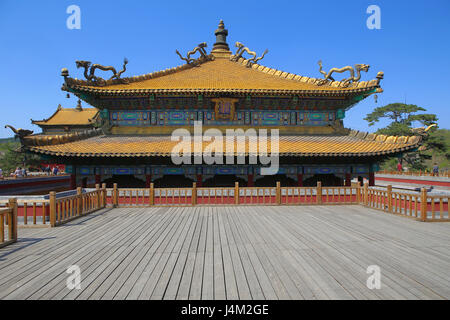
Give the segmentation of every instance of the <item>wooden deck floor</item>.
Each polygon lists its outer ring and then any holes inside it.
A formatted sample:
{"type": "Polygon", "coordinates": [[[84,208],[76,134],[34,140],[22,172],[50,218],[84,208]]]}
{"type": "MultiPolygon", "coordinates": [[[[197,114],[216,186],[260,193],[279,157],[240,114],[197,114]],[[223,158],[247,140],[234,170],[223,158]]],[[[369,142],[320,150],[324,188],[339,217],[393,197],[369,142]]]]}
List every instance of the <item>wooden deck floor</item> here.
{"type": "Polygon", "coordinates": [[[348,206],[187,207],[167,208],[130,208],[108,209],[52,229],[20,229],[20,241],[0,250],[0,299],[431,299],[450,299],[450,223],[423,223],[354,205],[348,206]],[[67,269],[71,264],[81,267],[81,290],[70,290],[66,288],[67,269]],[[367,289],[368,265],[378,265],[381,269],[381,289],[367,289]]]}

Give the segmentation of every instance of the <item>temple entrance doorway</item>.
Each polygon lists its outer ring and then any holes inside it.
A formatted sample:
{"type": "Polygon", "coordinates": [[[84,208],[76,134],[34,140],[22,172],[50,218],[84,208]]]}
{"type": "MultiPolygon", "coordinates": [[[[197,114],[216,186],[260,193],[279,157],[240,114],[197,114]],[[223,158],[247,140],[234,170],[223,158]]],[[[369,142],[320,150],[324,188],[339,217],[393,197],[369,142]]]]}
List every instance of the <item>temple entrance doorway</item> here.
{"type": "Polygon", "coordinates": [[[154,187],[158,188],[162,188],[179,187],[179,188],[192,187],[195,181],[183,175],[165,175],[159,178],[158,178],[153,181],[154,185],[154,187]]]}
{"type": "Polygon", "coordinates": [[[341,186],[345,185],[343,179],[333,174],[316,174],[313,176],[308,178],[303,181],[303,186],[308,187],[313,187],[317,186],[317,181],[321,181],[322,186],[341,186]]]}
{"type": "Polygon", "coordinates": [[[246,186],[247,182],[243,179],[239,178],[235,175],[216,175],[213,177],[209,178],[205,180],[202,184],[203,187],[233,187],[235,186],[235,182],[239,182],[239,186],[246,186]]]}
{"type": "Polygon", "coordinates": [[[290,178],[283,174],[278,174],[276,175],[264,176],[261,178],[257,179],[254,183],[256,187],[276,187],[276,182],[279,181],[281,186],[297,186],[298,182],[294,179],[290,178]]]}
{"type": "Polygon", "coordinates": [[[118,187],[121,188],[145,188],[146,184],[143,180],[137,178],[133,175],[113,175],[112,177],[107,179],[103,180],[103,183],[106,183],[106,187],[108,188],[112,188],[114,183],[117,183],[118,187]]]}

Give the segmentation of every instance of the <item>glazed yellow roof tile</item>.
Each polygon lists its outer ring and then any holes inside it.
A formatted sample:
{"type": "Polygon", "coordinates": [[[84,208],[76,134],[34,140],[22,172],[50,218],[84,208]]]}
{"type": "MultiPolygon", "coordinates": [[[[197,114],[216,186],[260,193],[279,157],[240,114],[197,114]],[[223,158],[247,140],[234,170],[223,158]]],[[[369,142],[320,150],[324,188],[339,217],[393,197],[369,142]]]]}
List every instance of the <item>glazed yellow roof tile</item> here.
{"type": "Polygon", "coordinates": [[[124,94],[128,92],[143,93],[154,91],[161,92],[179,90],[180,92],[187,91],[224,91],[239,92],[243,90],[251,92],[284,91],[326,92],[356,91],[360,92],[379,87],[379,81],[376,80],[352,83],[348,88],[339,87],[336,82],[321,86],[314,84],[318,79],[299,76],[279,71],[262,66],[256,65],[250,68],[246,67],[243,63],[230,61],[229,59],[217,59],[204,62],[197,66],[184,65],[174,68],[142,76],[126,78],[129,82],[128,84],[115,84],[117,80],[107,81],[107,86],[90,86],[86,81],[70,79],[66,84],[74,90],[114,94],[124,94]]]}
{"type": "Polygon", "coordinates": [[[50,126],[61,125],[89,125],[91,124],[90,120],[95,118],[98,113],[98,109],[94,108],[88,108],[80,110],[73,108],[61,108],[56,111],[50,118],[39,121],[31,121],[37,125],[46,125],[50,126]]]}
{"type": "MultiPolygon", "coordinates": [[[[30,151],[51,155],[85,157],[129,157],[170,156],[172,151],[179,142],[171,141],[170,136],[113,136],[101,135],[82,140],[65,143],[39,146],[27,146],[30,151]]],[[[362,139],[350,135],[346,136],[280,136],[279,145],[279,156],[366,156],[383,155],[406,151],[419,146],[420,140],[415,137],[409,137],[405,143],[391,143],[362,139]]],[[[194,144],[191,140],[182,145],[186,151],[190,148],[194,153],[194,144]]],[[[248,140],[246,140],[245,149],[245,156],[252,152],[248,140]]],[[[235,145],[233,155],[243,154],[235,145]]],[[[203,142],[202,148],[204,153],[210,142],[203,142]]],[[[271,147],[269,139],[267,149],[270,153],[271,147]]],[[[224,144],[223,151],[226,155],[226,149],[224,144]]]]}

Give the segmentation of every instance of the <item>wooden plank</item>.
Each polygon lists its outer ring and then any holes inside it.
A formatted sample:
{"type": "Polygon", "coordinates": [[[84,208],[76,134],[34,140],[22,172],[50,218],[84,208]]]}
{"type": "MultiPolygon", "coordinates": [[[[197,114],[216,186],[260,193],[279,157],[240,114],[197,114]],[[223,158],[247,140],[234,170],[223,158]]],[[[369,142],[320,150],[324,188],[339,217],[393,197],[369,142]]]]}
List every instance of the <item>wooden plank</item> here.
{"type": "Polygon", "coordinates": [[[239,299],[238,289],[237,285],[237,281],[234,272],[230,249],[227,236],[225,229],[225,221],[224,212],[228,209],[224,207],[217,207],[217,217],[219,228],[219,233],[220,243],[222,251],[222,258],[224,277],[226,297],[227,300],[235,300],[239,299]]]}
{"type": "MultiPolygon", "coordinates": [[[[128,299],[148,298],[150,297],[156,282],[160,274],[158,271],[161,271],[167,260],[171,248],[176,241],[183,227],[183,223],[188,215],[183,215],[177,210],[180,208],[171,208],[174,210],[169,214],[173,214],[176,218],[170,229],[168,229],[164,236],[155,243],[153,248],[150,250],[149,255],[145,262],[145,267],[138,277],[138,278],[132,286],[131,289],[126,297],[128,299]]],[[[123,294],[119,290],[119,294],[123,296],[123,294]]]]}
{"type": "MultiPolygon", "coordinates": [[[[276,270],[291,298],[292,299],[325,299],[327,296],[310,277],[301,265],[298,265],[291,253],[292,249],[284,247],[289,243],[283,239],[279,239],[279,236],[282,236],[284,231],[280,233],[272,229],[272,221],[268,221],[268,218],[266,214],[252,217],[252,221],[256,232],[260,233],[261,237],[265,239],[263,247],[269,257],[272,257],[271,262],[276,270]],[[279,253],[285,253],[282,255],[279,253]]],[[[304,245],[301,245],[296,248],[303,249],[309,248],[304,245]]]]}
{"type": "Polygon", "coordinates": [[[78,259],[77,264],[81,268],[82,284],[82,290],[69,291],[65,286],[65,278],[69,275],[63,274],[61,279],[56,278],[55,280],[58,285],[41,297],[43,299],[58,299],[62,298],[67,299],[85,299],[89,298],[93,291],[97,289],[99,285],[109,274],[111,269],[116,267],[128,252],[125,246],[121,245],[128,242],[132,244],[136,241],[140,241],[142,234],[146,232],[154,223],[153,217],[148,215],[143,218],[139,224],[132,224],[130,228],[127,228],[122,232],[117,235],[117,239],[113,239],[113,242],[100,243],[93,241],[90,246],[100,250],[93,250],[90,254],[78,259]],[[108,256],[113,254],[117,256],[112,262],[108,260],[108,256]],[[124,247],[124,251],[120,252],[119,248],[124,247]]]}
{"type": "Polygon", "coordinates": [[[112,298],[116,300],[121,299],[126,299],[129,297],[136,300],[146,283],[148,275],[154,267],[157,261],[154,258],[158,256],[156,253],[159,248],[164,248],[173,233],[174,228],[179,225],[179,216],[174,213],[177,208],[167,208],[167,210],[164,215],[171,218],[166,221],[162,227],[158,229],[154,239],[149,246],[148,250],[139,262],[139,263],[122,285],[117,293],[111,293],[108,291],[104,298],[112,298]]]}
{"type": "Polygon", "coordinates": [[[82,217],[63,226],[45,229],[21,229],[19,241],[0,250],[0,299],[188,299],[450,299],[450,225],[446,223],[424,223],[360,206],[254,206],[238,207],[216,206],[181,207],[121,208],[106,210],[82,217]],[[69,291],[65,285],[68,275],[65,270],[72,264],[79,264],[82,270],[82,291],[69,291]],[[382,274],[382,289],[372,291],[366,287],[366,268],[373,264],[380,265],[382,274]]]}
{"type": "Polygon", "coordinates": [[[176,212],[180,217],[181,222],[179,227],[164,250],[157,250],[157,253],[160,253],[160,258],[154,269],[150,275],[143,290],[139,295],[139,299],[147,300],[151,298],[155,289],[156,297],[157,299],[161,299],[166,285],[166,281],[170,275],[174,264],[179,253],[178,249],[181,245],[188,228],[192,219],[192,215],[184,211],[189,208],[178,207],[176,212]]]}
{"type": "Polygon", "coordinates": [[[127,253],[123,260],[116,261],[109,267],[110,269],[115,268],[112,272],[104,272],[104,275],[97,277],[91,284],[78,298],[81,299],[101,299],[107,292],[110,294],[109,299],[111,299],[120,287],[119,285],[125,281],[136,266],[136,264],[149,249],[151,241],[157,233],[163,226],[165,222],[169,220],[170,215],[163,215],[161,220],[161,215],[155,212],[147,212],[151,210],[144,209],[143,213],[151,218],[151,222],[143,227],[140,232],[137,230],[132,232],[140,235],[133,241],[132,239],[126,240],[127,246],[132,250],[127,250],[127,253]],[[116,289],[110,288],[113,284],[116,289]]]}
{"type": "MultiPolygon", "coordinates": [[[[25,277],[29,275],[29,264],[21,265],[25,259],[26,255],[24,255],[24,252],[31,251],[30,247],[26,246],[24,249],[19,251],[20,253],[15,256],[15,257],[7,261],[15,261],[15,268],[21,267],[21,273],[22,274],[18,275],[19,280],[24,280],[25,277]]],[[[38,265],[43,261],[41,260],[47,261],[54,262],[55,258],[53,253],[48,255],[39,255],[34,257],[33,261],[35,269],[37,264],[39,272],[42,272],[42,267],[38,265]]],[[[1,286],[7,286],[9,281],[15,283],[18,279],[15,277],[10,277],[10,276],[6,278],[8,281],[3,281],[1,286]]],[[[49,238],[55,235],[57,231],[55,229],[48,230],[54,232],[48,232],[52,234],[49,238]]],[[[8,268],[3,268],[2,271],[6,271],[1,275],[7,274],[6,269],[8,268]]],[[[41,246],[43,245],[39,242],[34,248],[41,246]]],[[[58,255],[58,258],[62,258],[64,255],[58,255]]],[[[53,242],[53,245],[57,246],[57,243],[53,242]]],[[[75,243],[71,242],[72,246],[75,243]]],[[[39,234],[43,232],[36,232],[39,234]]],[[[62,232],[60,230],[57,232],[62,232]]],[[[38,251],[39,254],[42,253],[38,251]]],[[[14,269],[14,264],[12,268],[14,269]]]]}
{"type": "MultiPolygon", "coordinates": [[[[78,253],[87,254],[91,251],[97,249],[94,241],[100,242],[103,237],[97,237],[97,239],[91,239],[90,243],[91,245],[88,250],[81,250],[70,252],[58,259],[53,258],[51,263],[46,263],[46,267],[40,266],[34,269],[34,272],[30,273],[25,277],[23,277],[17,282],[9,286],[9,288],[1,291],[9,293],[8,298],[15,298],[23,294],[27,295],[33,293],[35,288],[37,289],[37,286],[41,286],[51,280],[56,276],[60,274],[65,274],[67,267],[76,263],[76,258],[72,258],[78,253]],[[11,291],[15,291],[12,295],[11,291]]],[[[111,239],[111,241],[118,240],[117,239],[111,239]]]]}
{"type": "Polygon", "coordinates": [[[151,299],[155,299],[162,300],[168,288],[169,284],[173,285],[172,297],[176,296],[176,292],[179,284],[178,275],[175,275],[175,281],[171,282],[171,279],[174,275],[177,263],[180,259],[180,265],[184,266],[186,256],[182,254],[182,247],[189,247],[190,241],[191,229],[193,230],[195,226],[196,215],[192,214],[190,208],[180,208],[179,210],[189,217],[183,230],[180,235],[180,236],[171,251],[170,256],[162,273],[159,278],[153,291],[150,297],[151,299]]]}
{"type": "MultiPolygon", "coordinates": [[[[213,248],[214,250],[213,237],[213,224],[212,207],[208,207],[204,209],[207,211],[207,230],[205,242],[205,252],[203,266],[202,292],[202,296],[201,296],[203,300],[210,300],[214,299],[214,255],[213,248]]],[[[215,198],[217,195],[217,190],[215,190],[215,198]]]]}
{"type": "Polygon", "coordinates": [[[263,267],[262,266],[253,246],[252,242],[249,238],[249,235],[253,232],[246,230],[244,230],[243,225],[248,218],[248,208],[242,208],[242,210],[238,210],[239,208],[234,207],[230,208],[233,213],[231,216],[235,225],[235,227],[243,245],[243,250],[248,257],[249,261],[252,268],[249,270],[249,274],[254,274],[254,285],[256,288],[256,292],[260,291],[260,295],[264,296],[262,298],[257,295],[252,293],[252,296],[256,297],[256,299],[265,299],[272,300],[277,299],[277,296],[263,267]]]}
{"type": "Polygon", "coordinates": [[[194,208],[193,212],[194,218],[191,227],[188,232],[181,248],[179,256],[177,260],[171,276],[168,282],[166,291],[163,298],[167,300],[175,300],[177,296],[178,291],[181,285],[181,281],[186,265],[188,259],[189,249],[195,242],[195,235],[198,228],[199,222],[199,212],[198,208],[194,208]]]}
{"type": "MultiPolygon", "coordinates": [[[[8,259],[4,264],[0,276],[0,285],[3,279],[11,280],[7,270],[13,270],[17,267],[16,263],[20,263],[19,261],[31,254],[37,254],[39,258],[34,261],[35,264],[39,264],[42,259],[52,261],[54,256],[60,257],[71,248],[80,246],[88,235],[79,230],[71,229],[64,229],[64,233],[61,228],[53,228],[49,229],[35,229],[32,231],[24,229],[21,232],[22,237],[36,239],[36,242],[31,245],[25,244],[19,239],[17,246],[24,246],[13,257],[8,259]],[[57,236],[61,236],[62,234],[67,235],[66,242],[60,244],[49,241],[45,241],[57,236]]],[[[107,227],[104,222],[99,221],[88,226],[84,224],[85,221],[97,217],[101,217],[104,212],[108,210],[103,210],[89,217],[81,218],[77,223],[83,226],[82,230],[86,229],[97,228],[99,232],[103,232],[107,227]]],[[[28,264],[22,264],[22,277],[32,265],[28,264]]]]}
{"type": "Polygon", "coordinates": [[[189,300],[200,300],[202,297],[203,281],[204,261],[205,259],[206,243],[208,223],[208,215],[205,209],[207,207],[201,207],[201,213],[203,217],[202,222],[202,226],[197,249],[196,256],[189,295],[189,300]]]}
{"type": "Polygon", "coordinates": [[[237,244],[233,234],[233,225],[229,218],[228,213],[229,208],[227,207],[224,213],[225,232],[226,232],[234,271],[234,276],[236,280],[238,291],[239,299],[247,300],[252,299],[252,296],[250,288],[246,275],[237,244]]]}
{"type": "MultiPolygon", "coordinates": [[[[273,264],[270,260],[270,253],[267,253],[263,245],[266,240],[259,235],[257,231],[253,229],[255,226],[251,224],[250,218],[251,214],[246,211],[246,219],[242,219],[241,227],[243,228],[243,231],[248,238],[251,243],[256,254],[264,270],[265,274],[269,280],[278,299],[286,300],[291,298],[286,287],[290,286],[282,281],[283,276],[279,277],[279,273],[282,273],[282,270],[275,268],[273,264]]],[[[298,290],[294,296],[301,298],[298,294],[298,290]]],[[[244,208],[239,208],[239,211],[244,211],[244,208]]],[[[288,275],[284,273],[284,278],[288,275]]],[[[291,285],[295,288],[294,284],[291,285]]]]}
{"type": "MultiPolygon", "coordinates": [[[[168,208],[161,208],[154,214],[158,220],[153,227],[153,231],[148,236],[140,251],[136,252],[136,253],[129,263],[122,263],[118,271],[122,270],[122,273],[115,278],[113,277],[107,278],[112,280],[112,284],[111,285],[100,299],[105,299],[110,300],[116,297],[117,293],[121,290],[132,276],[134,273],[139,274],[139,267],[143,262],[148,253],[151,249],[153,244],[157,241],[158,238],[174,218],[175,215],[167,214],[168,208]]],[[[153,214],[152,210],[145,210],[147,214],[153,214]]]]}
{"type": "Polygon", "coordinates": [[[198,250],[201,231],[203,224],[204,215],[200,212],[201,208],[198,207],[193,209],[197,213],[199,217],[187,255],[187,258],[184,270],[183,270],[177,294],[176,299],[181,300],[185,300],[189,299],[189,293],[190,291],[194,268],[198,250]]]}
{"type": "Polygon", "coordinates": [[[217,300],[226,300],[226,292],[224,271],[224,267],[222,247],[221,243],[219,223],[219,219],[218,215],[220,214],[217,209],[217,207],[212,207],[213,221],[213,250],[214,272],[214,294],[213,298],[217,300]]]}

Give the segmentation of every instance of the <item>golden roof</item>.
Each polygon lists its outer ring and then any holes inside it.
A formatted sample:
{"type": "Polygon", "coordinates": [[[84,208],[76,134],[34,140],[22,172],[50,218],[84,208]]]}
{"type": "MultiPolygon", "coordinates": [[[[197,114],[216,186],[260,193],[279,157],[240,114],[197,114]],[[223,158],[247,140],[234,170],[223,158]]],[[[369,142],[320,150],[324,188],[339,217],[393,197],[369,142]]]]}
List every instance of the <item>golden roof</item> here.
{"type": "Polygon", "coordinates": [[[83,80],[68,78],[62,89],[69,91],[86,92],[107,95],[164,93],[213,93],[217,92],[240,93],[304,94],[337,95],[348,93],[368,92],[379,88],[380,78],[369,81],[355,82],[344,88],[338,80],[322,85],[318,85],[321,79],[306,77],[263,66],[255,63],[250,67],[246,67],[247,60],[241,58],[235,62],[223,57],[210,55],[211,59],[204,59],[196,66],[187,64],[157,72],[135,77],[124,78],[128,83],[121,83],[117,80],[107,80],[105,86],[94,86],[83,80]]]}
{"type": "MultiPolygon", "coordinates": [[[[280,136],[279,151],[279,156],[300,156],[304,157],[333,156],[369,156],[384,155],[407,151],[419,146],[421,138],[417,136],[409,137],[386,136],[352,131],[349,135],[343,136],[280,136]]],[[[51,138],[53,142],[46,144],[35,142],[29,143],[27,147],[30,151],[45,154],[59,156],[92,157],[129,157],[170,156],[174,146],[179,142],[171,141],[170,136],[131,136],[98,135],[75,141],[51,138]],[[60,141],[70,141],[65,143],[60,141]]],[[[249,146],[248,139],[246,139],[245,154],[249,154],[249,146]]],[[[211,143],[203,142],[203,150],[211,143]]],[[[193,139],[189,142],[193,150],[193,139]]],[[[234,155],[238,155],[236,145],[234,155]]],[[[270,140],[267,148],[270,150],[270,140]]],[[[223,151],[227,150],[224,145],[223,151]]],[[[29,139],[34,138],[30,135],[29,139]]]]}
{"type": "Polygon", "coordinates": [[[47,119],[42,120],[38,121],[32,120],[32,123],[41,126],[50,126],[83,125],[92,125],[92,123],[98,115],[98,109],[94,108],[84,108],[82,109],[78,107],[76,108],[62,108],[59,106],[55,113],[47,119]]]}
{"type": "MultiPolygon", "coordinates": [[[[121,74],[126,71],[126,65],[129,60],[124,60],[123,69],[108,80],[92,76],[93,81],[81,80],[69,77],[69,72],[65,67],[60,74],[66,79],[62,89],[80,95],[80,93],[91,93],[100,96],[164,94],[212,94],[217,93],[244,94],[288,95],[327,96],[358,95],[362,93],[368,95],[377,91],[381,93],[380,82],[384,75],[380,71],[375,79],[368,81],[331,81],[303,76],[264,66],[256,63],[265,57],[267,50],[260,57],[256,58],[257,54],[239,42],[234,43],[237,49],[233,55],[226,40],[228,32],[222,20],[214,33],[216,40],[210,54],[206,52],[206,41],[200,44],[183,57],[177,49],[176,53],[187,63],[177,67],[138,76],[120,78],[121,74]],[[200,54],[199,58],[195,59],[190,55],[200,54]]],[[[77,61],[77,68],[85,68],[84,74],[88,74],[88,67],[92,75],[94,70],[90,61],[77,61]]],[[[110,70],[107,66],[103,69],[110,70]]],[[[348,66],[349,70],[354,68],[348,66]]]]}

